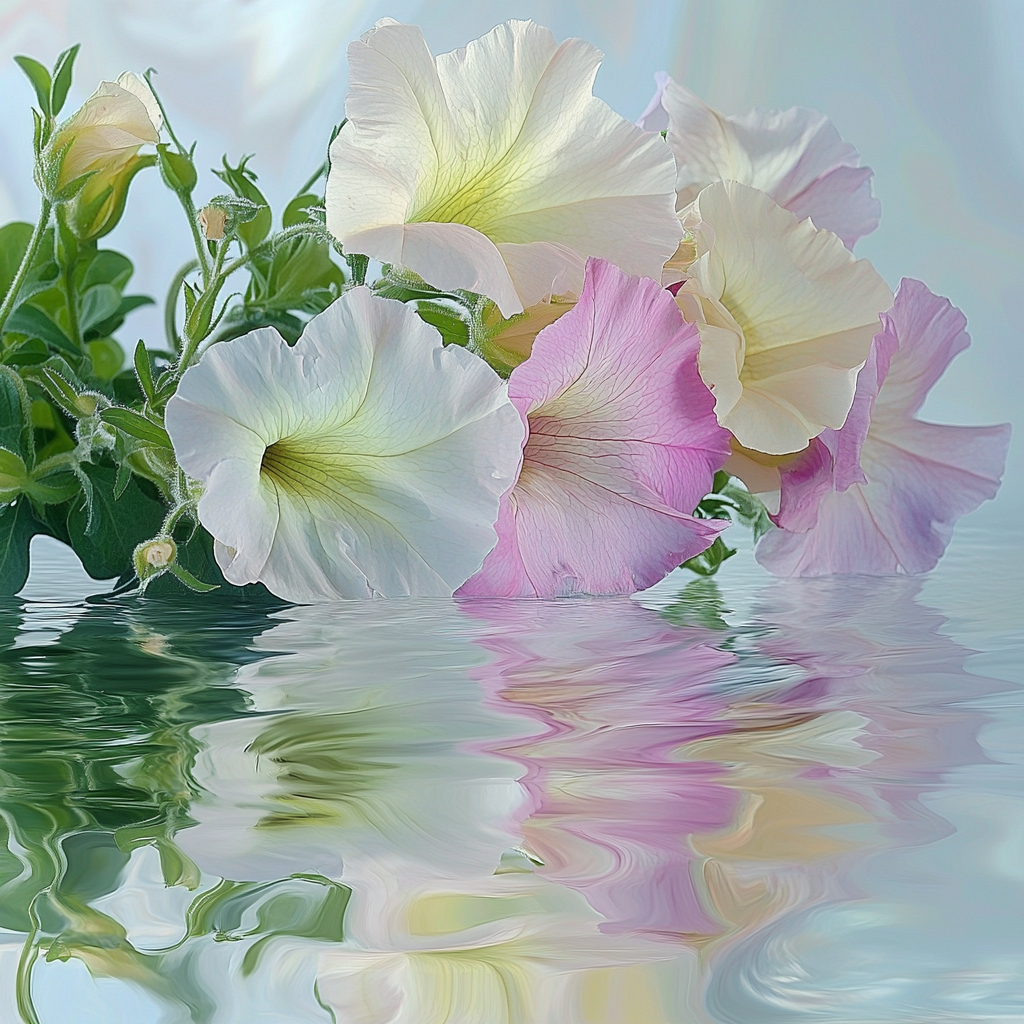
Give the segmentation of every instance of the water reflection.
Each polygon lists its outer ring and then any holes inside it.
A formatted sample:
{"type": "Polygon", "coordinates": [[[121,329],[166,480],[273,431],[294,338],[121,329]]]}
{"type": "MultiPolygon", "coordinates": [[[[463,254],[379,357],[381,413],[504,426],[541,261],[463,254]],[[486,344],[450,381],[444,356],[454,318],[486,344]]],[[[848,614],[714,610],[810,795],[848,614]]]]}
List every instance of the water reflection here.
{"type": "Polygon", "coordinates": [[[342,1022],[346,1024],[596,1024],[692,1022],[998,1020],[1024,1015],[1024,942],[1014,928],[1024,883],[1007,828],[1024,836],[1012,798],[1019,768],[989,760],[978,740],[995,727],[1006,760],[1007,685],[967,671],[968,652],[943,634],[943,618],[920,602],[915,581],[853,579],[780,581],[761,591],[740,623],[712,581],[696,581],[655,610],[625,599],[542,602],[398,602],[270,611],[158,606],[12,606],[0,612],[0,899],[0,1018],[45,1023],[89,1018],[74,963],[118,984],[102,990],[100,1020],[342,1022]],[[999,832],[998,859],[980,844],[999,832]]]}

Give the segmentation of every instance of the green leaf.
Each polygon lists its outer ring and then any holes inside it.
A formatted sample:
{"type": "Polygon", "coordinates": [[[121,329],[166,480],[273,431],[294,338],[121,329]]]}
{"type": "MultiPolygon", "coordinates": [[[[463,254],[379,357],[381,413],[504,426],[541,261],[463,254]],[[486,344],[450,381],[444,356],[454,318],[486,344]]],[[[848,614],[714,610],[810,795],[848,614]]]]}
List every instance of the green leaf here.
{"type": "Polygon", "coordinates": [[[111,284],[98,284],[91,287],[80,297],[79,316],[79,324],[83,333],[114,314],[119,308],[121,301],[120,291],[111,284]]]}
{"type": "Polygon", "coordinates": [[[257,177],[246,165],[250,157],[243,157],[237,167],[230,167],[225,156],[222,161],[224,170],[214,170],[215,174],[231,188],[235,195],[248,200],[262,207],[251,221],[240,226],[236,233],[250,251],[263,241],[269,233],[272,225],[272,213],[266,199],[255,184],[257,177]]]}
{"type": "Polygon", "coordinates": [[[463,346],[467,346],[469,342],[469,325],[457,312],[450,308],[431,301],[419,301],[416,307],[416,311],[422,320],[434,327],[439,331],[445,344],[457,344],[463,346]]]}
{"type": "Polygon", "coordinates": [[[35,338],[30,338],[14,345],[3,355],[3,363],[12,366],[33,366],[45,361],[49,355],[49,350],[45,343],[35,338]]]}
{"type": "Polygon", "coordinates": [[[25,462],[19,454],[0,447],[0,503],[7,503],[12,501],[29,488],[31,482],[25,462]]]}
{"type": "Polygon", "coordinates": [[[309,216],[308,209],[322,206],[323,198],[310,193],[295,196],[287,205],[282,216],[282,227],[286,228],[300,224],[315,222],[313,217],[309,216]]]}
{"type": "Polygon", "coordinates": [[[101,411],[100,416],[101,420],[132,436],[144,441],[153,446],[172,450],[172,446],[169,436],[164,428],[138,413],[128,409],[116,407],[112,407],[101,411]]]}
{"type": "Polygon", "coordinates": [[[683,563],[682,567],[690,570],[701,576],[713,576],[719,569],[724,561],[736,554],[736,549],[730,548],[725,544],[721,537],[716,537],[715,541],[704,551],[683,563]]]}
{"type": "Polygon", "coordinates": [[[736,510],[730,517],[737,523],[751,529],[755,542],[773,527],[767,509],[761,500],[736,483],[730,481],[721,490],[722,496],[728,498],[733,504],[736,510]]]}
{"type": "Polygon", "coordinates": [[[68,337],[60,327],[45,313],[35,305],[24,303],[10,315],[6,326],[7,330],[40,339],[52,347],[80,359],[81,351],[68,337]]]}
{"type": "Polygon", "coordinates": [[[0,366],[0,447],[31,459],[32,455],[32,432],[31,403],[24,384],[16,372],[4,366],[0,366]]]}
{"type": "Polygon", "coordinates": [[[29,547],[31,539],[36,533],[43,532],[43,528],[34,517],[30,504],[27,500],[20,500],[14,504],[0,507],[0,595],[13,595],[19,592],[27,581],[29,569],[29,547]]]}
{"type": "Polygon", "coordinates": [[[81,489],[80,482],[74,473],[67,470],[33,479],[25,489],[26,494],[39,504],[46,505],[50,504],[59,505],[74,497],[81,489]]]}
{"type": "Polygon", "coordinates": [[[300,319],[287,313],[269,310],[247,308],[243,306],[232,309],[233,314],[237,311],[236,316],[227,318],[223,329],[216,337],[217,343],[242,336],[261,327],[274,327],[282,336],[289,345],[294,345],[302,332],[304,324],[300,319]]]}
{"type": "Polygon", "coordinates": [[[89,575],[96,579],[109,579],[118,577],[132,566],[132,558],[136,545],[159,534],[165,512],[163,504],[149,493],[134,476],[119,498],[115,498],[116,470],[106,465],[95,466],[86,463],[81,469],[93,488],[93,513],[95,520],[91,535],[86,535],[87,511],[73,504],[67,516],[66,527],[69,540],[89,575]]]}
{"type": "Polygon", "coordinates": [[[152,367],[149,354],[143,342],[140,338],[135,350],[133,360],[137,378],[143,393],[150,402],[154,402],[155,391],[152,376],[152,367]]]}
{"type": "Polygon", "coordinates": [[[116,340],[110,337],[103,337],[86,342],[86,347],[92,363],[94,375],[103,381],[110,381],[118,374],[124,364],[124,351],[116,340]]]}
{"type": "Polygon", "coordinates": [[[114,286],[119,291],[124,288],[134,271],[133,263],[124,255],[114,250],[100,249],[87,263],[80,288],[85,291],[97,284],[108,284],[114,286]]]}
{"type": "Polygon", "coordinates": [[[41,111],[47,117],[51,116],[50,96],[52,83],[49,71],[39,62],[28,56],[20,55],[14,57],[15,61],[26,75],[34,88],[41,111]]]}
{"type": "Polygon", "coordinates": [[[131,469],[127,463],[121,463],[118,467],[113,494],[115,501],[120,499],[132,478],[132,473],[131,469]]]}
{"type": "Polygon", "coordinates": [[[0,299],[6,296],[15,277],[29,244],[33,230],[31,225],[21,222],[12,222],[0,228],[0,299]]]}
{"type": "Polygon", "coordinates": [[[287,240],[278,247],[270,258],[257,260],[253,268],[253,281],[246,296],[247,316],[253,309],[282,312],[295,310],[314,315],[320,312],[340,295],[345,283],[345,275],[339,266],[332,261],[328,244],[314,237],[301,236],[287,240]]]}
{"type": "Polygon", "coordinates": [[[47,366],[37,375],[33,375],[32,379],[40,384],[58,406],[71,416],[77,418],[82,416],[83,412],[78,403],[78,393],[66,377],[55,368],[47,366]]]}
{"type": "Polygon", "coordinates": [[[97,338],[111,335],[122,326],[128,314],[140,307],[155,304],[154,300],[147,296],[133,295],[122,297],[118,307],[110,317],[92,326],[86,334],[86,340],[93,340],[97,338]]]}
{"type": "Polygon", "coordinates": [[[72,75],[74,62],[80,48],[80,44],[75,44],[60,55],[57,61],[50,93],[50,113],[55,117],[59,114],[64,105],[72,80],[72,75]]]}
{"type": "Polygon", "coordinates": [[[186,569],[176,563],[172,563],[168,568],[169,572],[191,591],[201,593],[207,593],[214,590],[219,589],[219,585],[213,584],[207,584],[201,581],[186,569]]]}

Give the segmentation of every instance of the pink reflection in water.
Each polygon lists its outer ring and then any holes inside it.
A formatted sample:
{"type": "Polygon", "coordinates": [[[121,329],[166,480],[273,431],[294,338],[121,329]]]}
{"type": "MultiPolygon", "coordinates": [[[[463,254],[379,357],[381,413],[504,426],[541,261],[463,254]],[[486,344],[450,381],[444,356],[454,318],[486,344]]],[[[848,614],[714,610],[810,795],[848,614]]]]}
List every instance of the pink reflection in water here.
{"type": "Polygon", "coordinates": [[[537,872],[583,893],[593,908],[605,916],[604,932],[640,931],[670,936],[715,934],[722,927],[700,900],[694,874],[696,856],[689,839],[694,834],[724,828],[734,817],[736,793],[715,781],[722,771],[718,765],[676,759],[682,745],[735,728],[722,714],[727,702],[713,684],[720,670],[734,661],[734,655],[710,645],[708,634],[670,628],[659,616],[627,599],[585,603],[476,602],[465,606],[468,613],[486,622],[488,633],[478,642],[495,656],[487,665],[473,671],[492,705],[512,706],[541,725],[539,733],[489,748],[523,764],[528,816],[523,823],[524,849],[541,864],[537,872]]]}

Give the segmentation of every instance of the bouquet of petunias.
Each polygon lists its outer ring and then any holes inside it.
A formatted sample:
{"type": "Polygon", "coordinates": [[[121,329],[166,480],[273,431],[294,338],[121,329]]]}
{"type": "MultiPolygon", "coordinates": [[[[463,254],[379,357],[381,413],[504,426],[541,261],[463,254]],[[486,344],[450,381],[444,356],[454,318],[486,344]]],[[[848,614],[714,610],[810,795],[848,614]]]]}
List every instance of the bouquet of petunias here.
{"type": "Polygon", "coordinates": [[[284,209],[279,230],[246,160],[216,170],[226,190],[197,207],[195,153],[176,138],[148,75],[104,82],[72,117],[59,122],[77,47],[61,55],[53,72],[27,57],[17,58],[36,90],[35,153],[40,221],[0,229],[0,579],[9,593],[25,583],[30,537],[44,532],[69,543],[95,578],[119,577],[120,587],[243,588],[298,602],[378,595],[552,596],[636,592],[681,565],[709,574],[732,552],[720,535],[731,520],[755,530],[758,561],[779,574],[924,572],[937,563],[957,519],[997,493],[1009,428],[935,426],[915,418],[930,388],[968,340],[963,314],[913,279],[891,288],[851,247],[880,220],[868,169],[825,117],[810,110],[722,115],[666,76],[639,123],[631,123],[591,94],[600,53],[529,22],[509,21],[457,52],[432,57],[418,28],[384,19],[349,49],[350,91],[325,164],[284,209]],[[125,294],[131,261],[97,244],[121,219],[133,176],[154,165],[183,205],[196,253],[170,285],[164,341],[138,344],[128,362],[114,334],[145,297],[125,294]]]}

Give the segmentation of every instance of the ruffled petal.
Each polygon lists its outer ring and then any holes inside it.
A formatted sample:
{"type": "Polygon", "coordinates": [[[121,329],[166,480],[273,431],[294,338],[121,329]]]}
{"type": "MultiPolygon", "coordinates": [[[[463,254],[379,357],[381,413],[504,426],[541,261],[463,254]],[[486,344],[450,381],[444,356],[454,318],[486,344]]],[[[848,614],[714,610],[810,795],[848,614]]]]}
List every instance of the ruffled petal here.
{"type": "MultiPolygon", "coordinates": [[[[800,219],[811,218],[816,227],[836,233],[848,248],[879,225],[880,205],[871,192],[872,170],[861,166],[856,149],[842,140],[832,122],[817,111],[799,108],[782,111],[755,109],[739,117],[722,115],[679,84],[667,78],[659,101],[667,114],[668,140],[677,158],[677,185],[681,206],[692,200],[703,187],[718,180],[734,180],[768,193],[775,202],[794,213],[800,219]]],[[[645,112],[644,124],[653,123],[653,112],[645,112]]]]}
{"type": "Polygon", "coordinates": [[[969,345],[961,313],[917,281],[902,281],[892,310],[883,317],[883,329],[875,338],[872,353],[858,379],[857,395],[848,422],[840,431],[827,431],[814,444],[812,458],[806,454],[781,469],[782,503],[777,521],[782,528],[763,536],[756,549],[757,560],[779,575],[819,575],[833,572],[882,574],[926,572],[935,566],[949,542],[956,521],[996,494],[1005,463],[1010,427],[962,427],[924,423],[914,418],[926,395],[955,354],[969,345]]]}
{"type": "MultiPolygon", "coordinates": [[[[510,269],[519,297],[513,303],[490,267],[475,284],[508,316],[546,297],[544,277],[577,272],[589,254],[613,258],[630,272],[656,276],[677,247],[681,231],[674,213],[674,160],[662,139],[630,124],[592,95],[591,88],[601,54],[579,39],[557,45],[551,32],[530,22],[511,21],[455,52],[432,59],[417,28],[383,21],[350,48],[350,88],[347,123],[333,143],[326,199],[328,228],[350,249],[390,262],[400,251],[407,267],[438,287],[454,287],[451,265],[435,251],[399,241],[382,229],[409,224],[464,225],[498,245],[552,244],[573,251],[552,274],[548,252],[541,268],[532,268],[520,257],[510,269]]],[[[464,277],[473,262],[457,257],[464,277]]]]}
{"type": "Polygon", "coordinates": [[[400,594],[449,595],[477,570],[496,539],[494,527],[500,497],[510,486],[520,459],[524,426],[500,379],[480,358],[456,346],[444,348],[438,334],[402,303],[374,297],[368,288],[355,288],[310,321],[294,348],[268,328],[212,348],[186,374],[168,407],[167,426],[183,469],[206,485],[198,516],[220,545],[218,560],[230,582],[263,582],[274,594],[295,602],[400,594]]]}
{"type": "Polygon", "coordinates": [[[857,371],[864,364],[881,313],[892,303],[888,286],[866,260],[856,260],[833,233],[817,229],[811,221],[800,221],[763,192],[732,181],[706,186],[694,204],[694,213],[713,234],[712,246],[689,267],[689,279],[680,292],[679,303],[688,317],[710,317],[718,306],[733,322],[702,326],[701,371],[716,396],[719,419],[747,449],[779,455],[801,450],[825,428],[842,426],[854,398],[857,371]],[[687,309],[686,292],[702,299],[700,308],[687,309]],[[740,332],[741,337],[730,341],[728,331],[740,332]]]}
{"type": "Polygon", "coordinates": [[[509,381],[510,397],[530,423],[519,480],[504,503],[498,525],[499,544],[460,595],[553,596],[575,593],[629,593],[653,584],[671,569],[708,546],[723,526],[688,515],[711,486],[714,473],[728,457],[728,435],[715,422],[712,397],[696,371],[697,332],[683,322],[670,295],[651,280],[631,278],[604,261],[590,260],[582,296],[575,307],[537,335],[530,358],[514,370],[509,381]]]}

